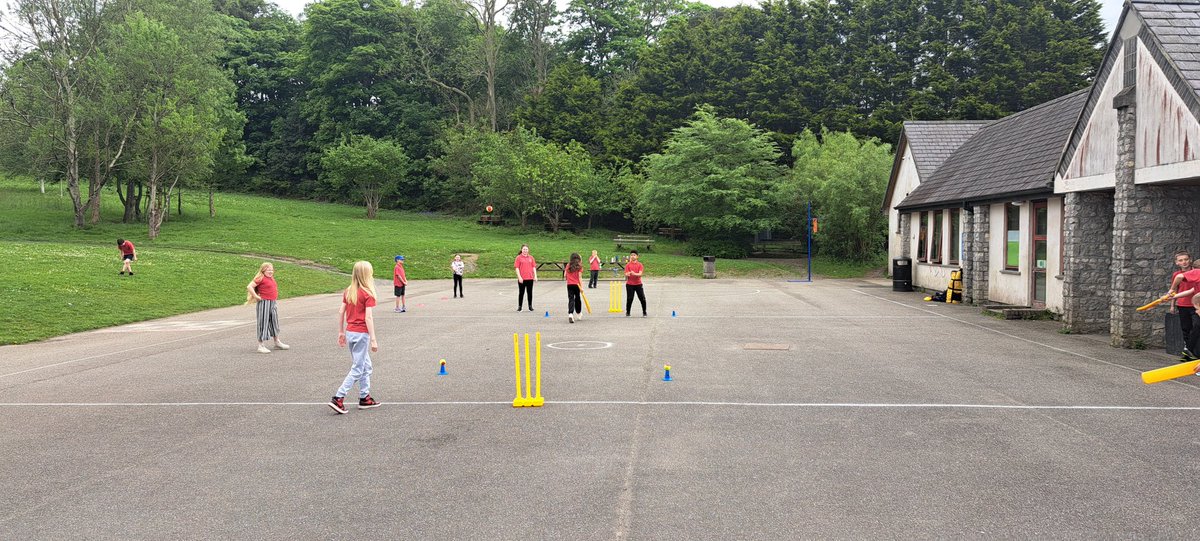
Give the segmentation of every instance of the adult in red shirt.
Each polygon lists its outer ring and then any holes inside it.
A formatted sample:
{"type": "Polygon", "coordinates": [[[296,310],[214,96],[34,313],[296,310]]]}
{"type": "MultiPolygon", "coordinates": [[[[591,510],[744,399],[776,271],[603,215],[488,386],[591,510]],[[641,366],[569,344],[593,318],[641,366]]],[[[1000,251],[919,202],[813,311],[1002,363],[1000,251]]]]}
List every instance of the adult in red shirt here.
{"type": "Polygon", "coordinates": [[[643,264],[639,260],[639,253],[635,250],[631,250],[629,257],[629,261],[625,267],[626,285],[626,316],[629,318],[633,300],[633,295],[636,294],[640,302],[643,313],[643,317],[647,317],[647,307],[642,282],[642,278],[644,270],[643,264]]]}
{"type": "Polygon", "coordinates": [[[536,262],[534,258],[529,254],[529,246],[522,244],[519,255],[515,258],[514,267],[518,282],[518,313],[522,310],[524,299],[527,294],[528,300],[529,311],[534,311],[533,304],[533,284],[537,281],[536,262]]]}
{"type": "Polygon", "coordinates": [[[134,274],[131,268],[131,261],[137,261],[136,250],[132,242],[120,238],[116,240],[118,248],[122,255],[123,266],[118,275],[124,275],[127,271],[130,276],[134,274]]]}

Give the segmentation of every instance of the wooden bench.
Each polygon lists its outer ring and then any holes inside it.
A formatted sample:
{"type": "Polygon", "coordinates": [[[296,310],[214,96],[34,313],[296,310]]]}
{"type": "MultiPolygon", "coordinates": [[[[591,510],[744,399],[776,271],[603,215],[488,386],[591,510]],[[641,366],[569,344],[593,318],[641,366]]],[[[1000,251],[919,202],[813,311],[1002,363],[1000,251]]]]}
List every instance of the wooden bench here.
{"type": "Polygon", "coordinates": [[[649,251],[653,242],[652,238],[648,235],[619,235],[612,240],[616,245],[616,249],[620,249],[624,246],[628,246],[632,248],[643,246],[649,251]]]}
{"type": "Polygon", "coordinates": [[[774,254],[799,256],[803,255],[807,255],[807,242],[804,240],[776,240],[772,241],[760,241],[752,244],[751,253],[757,255],[765,255],[774,254]]]}
{"type": "MultiPolygon", "coordinates": [[[[575,226],[570,222],[565,220],[559,222],[558,226],[558,230],[562,231],[564,230],[568,231],[575,232],[576,230],[575,226]]],[[[544,224],[545,231],[553,231],[553,224],[549,222],[544,224]]]]}
{"type": "Polygon", "coordinates": [[[479,224],[492,225],[503,225],[504,220],[501,216],[491,215],[481,215],[478,221],[479,224]]]}
{"type": "Polygon", "coordinates": [[[669,238],[674,239],[678,236],[682,234],[682,229],[673,227],[663,227],[658,229],[658,234],[669,238]]]}

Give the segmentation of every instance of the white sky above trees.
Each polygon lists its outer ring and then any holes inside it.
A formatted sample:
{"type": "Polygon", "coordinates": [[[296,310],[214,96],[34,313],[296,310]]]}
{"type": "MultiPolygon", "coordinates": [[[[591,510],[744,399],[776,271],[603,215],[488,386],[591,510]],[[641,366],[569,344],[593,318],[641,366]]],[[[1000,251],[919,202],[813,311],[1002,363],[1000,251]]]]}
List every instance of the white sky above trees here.
{"type": "MultiPolygon", "coordinates": [[[[1101,0],[1102,7],[1101,14],[1106,30],[1111,33],[1120,15],[1124,0],[1101,0]]],[[[313,0],[273,0],[277,5],[296,16],[302,13],[305,5],[309,4],[313,0]]],[[[725,7],[742,4],[757,4],[756,0],[699,0],[706,4],[719,7],[725,7]]],[[[559,0],[560,7],[565,7],[566,0],[559,0]]]]}

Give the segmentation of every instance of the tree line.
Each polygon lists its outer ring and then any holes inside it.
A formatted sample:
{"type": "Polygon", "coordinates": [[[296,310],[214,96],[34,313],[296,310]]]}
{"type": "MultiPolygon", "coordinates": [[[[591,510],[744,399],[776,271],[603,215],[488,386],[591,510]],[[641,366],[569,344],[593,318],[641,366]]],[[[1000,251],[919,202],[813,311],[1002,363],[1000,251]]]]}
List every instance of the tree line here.
{"type": "MultiPolygon", "coordinates": [[[[127,221],[146,220],[154,237],[166,216],[163,203],[180,187],[264,192],[292,197],[362,201],[372,215],[378,207],[466,212],[490,202],[523,223],[533,216],[554,226],[569,217],[587,220],[624,215],[640,226],[673,225],[715,242],[737,246],[752,229],[800,227],[792,216],[799,200],[813,201],[833,236],[837,219],[867,222],[864,212],[879,205],[887,174],[820,181],[811,157],[858,149],[844,159],[874,161],[905,120],[999,118],[1087,85],[1101,61],[1105,37],[1096,0],[768,0],[758,7],[717,8],[679,0],[574,0],[560,13],[554,0],[321,0],[296,19],[266,0],[18,0],[2,24],[8,47],[2,83],[4,168],[67,183],[79,227],[98,220],[98,198],[107,184],[117,185],[127,221]],[[717,214],[701,219],[667,208],[686,192],[717,214]],[[848,205],[824,193],[845,194],[853,183],[861,201],[848,205]]],[[[821,243],[836,255],[851,256],[878,250],[874,240],[821,243]]]]}

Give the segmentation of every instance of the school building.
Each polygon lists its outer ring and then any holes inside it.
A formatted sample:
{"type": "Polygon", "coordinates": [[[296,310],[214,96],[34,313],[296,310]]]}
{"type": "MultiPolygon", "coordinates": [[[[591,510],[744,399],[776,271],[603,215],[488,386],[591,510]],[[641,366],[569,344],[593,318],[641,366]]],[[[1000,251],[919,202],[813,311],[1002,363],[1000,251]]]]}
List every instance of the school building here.
{"type": "Polygon", "coordinates": [[[964,301],[979,304],[1000,304],[1054,311],[1072,332],[1108,332],[1115,347],[1161,346],[1165,335],[1162,311],[1139,313],[1134,309],[1160,295],[1168,288],[1174,252],[1183,249],[1200,256],[1200,106],[1200,0],[1132,0],[1127,2],[1094,83],[1087,88],[995,121],[905,122],[883,205],[889,216],[889,256],[912,258],[913,285],[928,290],[946,289],[951,269],[964,269],[964,301]]]}

